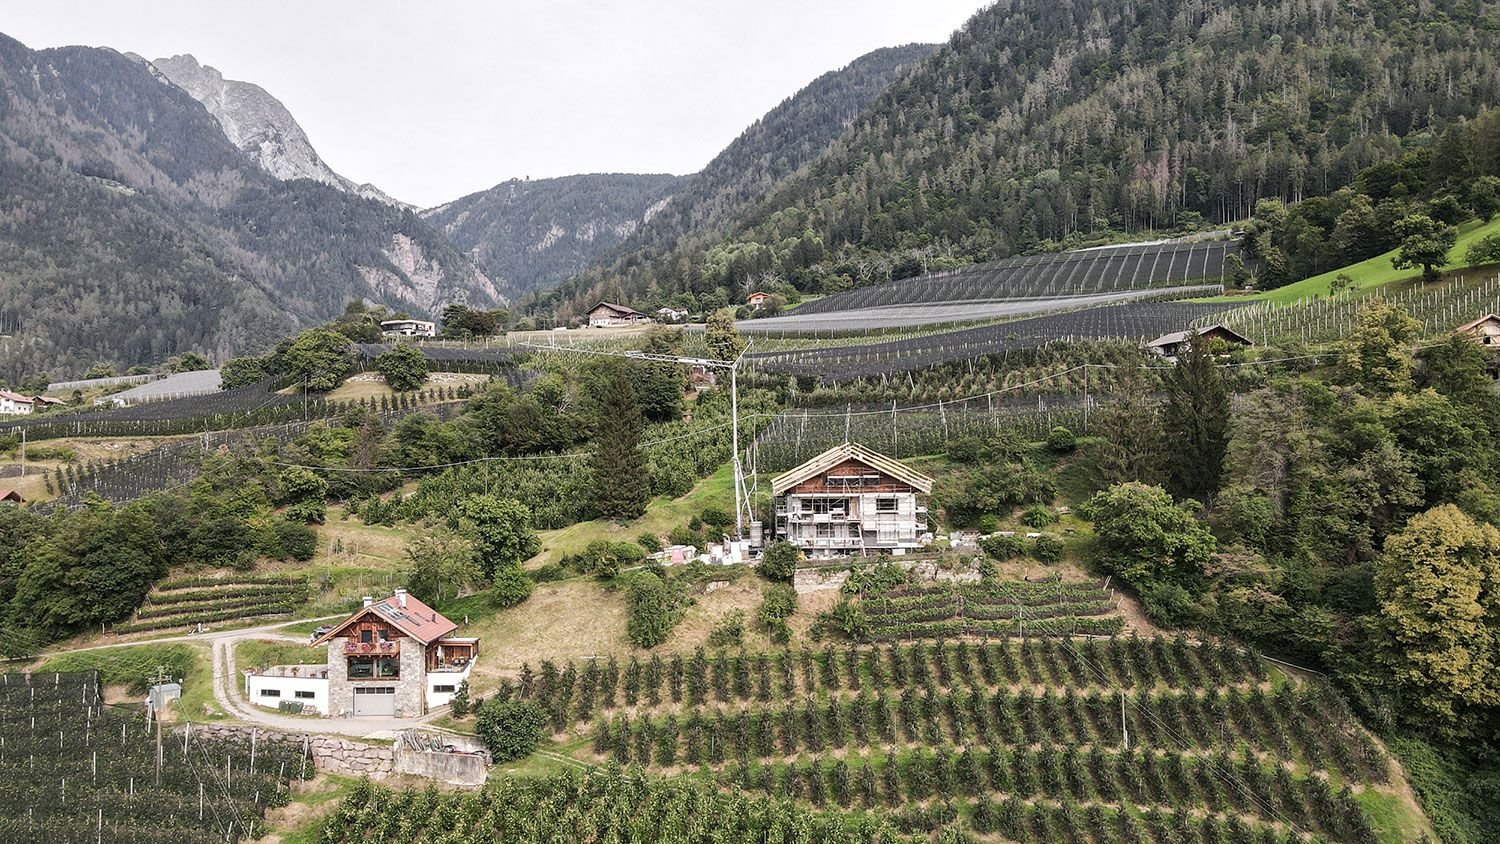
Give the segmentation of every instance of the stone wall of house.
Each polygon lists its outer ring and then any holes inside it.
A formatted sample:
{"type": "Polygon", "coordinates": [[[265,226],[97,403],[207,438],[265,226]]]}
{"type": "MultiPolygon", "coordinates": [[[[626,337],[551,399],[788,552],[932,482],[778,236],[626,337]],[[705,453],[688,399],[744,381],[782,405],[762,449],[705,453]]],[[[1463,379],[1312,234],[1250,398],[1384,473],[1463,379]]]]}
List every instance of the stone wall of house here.
{"type": "Polygon", "coordinates": [[[324,735],[291,733],[246,726],[209,724],[191,726],[191,740],[198,738],[222,739],[249,742],[253,737],[256,742],[289,743],[307,747],[315,770],[344,775],[383,778],[396,771],[394,748],[368,744],[354,740],[324,735]]]}
{"type": "MultiPolygon", "coordinates": [[[[396,690],[394,705],[397,717],[414,717],[426,714],[426,667],[425,650],[419,642],[409,637],[401,637],[400,679],[381,683],[381,685],[393,685],[396,690]]],[[[345,637],[338,637],[328,641],[329,716],[338,717],[353,710],[353,684],[348,677],[348,664],[344,651],[345,637]]]]}

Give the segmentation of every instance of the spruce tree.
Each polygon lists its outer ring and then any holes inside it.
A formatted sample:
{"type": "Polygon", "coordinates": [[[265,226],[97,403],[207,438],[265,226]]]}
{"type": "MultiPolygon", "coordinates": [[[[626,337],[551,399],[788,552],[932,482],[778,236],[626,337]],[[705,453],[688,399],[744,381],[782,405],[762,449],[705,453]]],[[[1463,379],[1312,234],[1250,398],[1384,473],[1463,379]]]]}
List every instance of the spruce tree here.
{"type": "Polygon", "coordinates": [[[596,508],[602,516],[619,521],[634,519],[643,513],[650,496],[645,458],[640,446],[643,423],[641,412],[634,388],[626,370],[616,369],[603,379],[600,385],[592,462],[596,508]]]}
{"type": "Polygon", "coordinates": [[[1230,423],[1230,401],[1228,392],[1210,349],[1211,341],[1201,335],[1194,335],[1186,354],[1180,358],[1166,383],[1167,399],[1161,416],[1165,441],[1173,445],[1167,454],[1167,475],[1176,495],[1209,502],[1222,484],[1224,458],[1229,443],[1230,423]]]}

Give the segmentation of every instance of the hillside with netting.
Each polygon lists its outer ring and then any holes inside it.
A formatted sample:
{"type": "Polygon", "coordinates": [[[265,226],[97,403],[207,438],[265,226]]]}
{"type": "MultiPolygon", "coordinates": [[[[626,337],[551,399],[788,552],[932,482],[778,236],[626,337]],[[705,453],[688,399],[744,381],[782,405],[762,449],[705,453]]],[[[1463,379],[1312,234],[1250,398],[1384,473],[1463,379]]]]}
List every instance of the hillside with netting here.
{"type": "Polygon", "coordinates": [[[1233,306],[1225,303],[1137,302],[1040,316],[949,332],[912,337],[894,341],[748,355],[753,367],[764,372],[814,377],[834,382],[920,370],[951,362],[1037,349],[1053,343],[1111,339],[1145,341],[1169,332],[1182,330],[1233,306]]]}
{"type": "Polygon", "coordinates": [[[1382,840],[1357,795],[1388,788],[1389,760],[1329,685],[1293,679],[1243,647],[1176,637],[1021,635],[1019,628],[949,628],[957,599],[989,592],[990,602],[975,601],[976,614],[1009,624],[1030,613],[1038,625],[1062,618],[1108,618],[1114,607],[1100,583],[988,584],[981,587],[907,590],[864,602],[866,614],[889,616],[871,629],[897,630],[914,641],[867,645],[844,644],[758,653],[725,651],[524,666],[518,684],[504,684],[499,695],[538,702],[559,742],[588,741],[577,753],[591,763],[633,766],[660,776],[697,772],[728,792],[848,817],[876,818],[900,833],[925,836],[958,827],[989,840],[1024,842],[1372,842],[1382,840]]]}
{"type": "Polygon", "coordinates": [[[9,841],[48,844],[67,842],[120,842],[124,844],[210,844],[254,839],[266,808],[286,804],[291,780],[312,774],[312,762],[294,745],[205,739],[196,733],[160,730],[140,717],[138,710],[105,706],[96,672],[0,675],[0,835],[9,841]]]}
{"type": "Polygon", "coordinates": [[[847,291],[801,305],[795,314],[818,314],[901,305],[971,302],[999,299],[1050,298],[1183,285],[1202,280],[1222,281],[1227,256],[1239,253],[1238,245],[1230,240],[1195,243],[1134,244],[1006,259],[847,291]]]}

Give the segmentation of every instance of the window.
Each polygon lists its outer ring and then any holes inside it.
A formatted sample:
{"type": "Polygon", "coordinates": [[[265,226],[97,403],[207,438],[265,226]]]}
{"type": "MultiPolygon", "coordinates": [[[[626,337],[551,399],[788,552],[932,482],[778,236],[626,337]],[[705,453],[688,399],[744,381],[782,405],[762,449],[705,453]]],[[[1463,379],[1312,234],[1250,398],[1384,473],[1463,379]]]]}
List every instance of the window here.
{"type": "Polygon", "coordinates": [[[818,538],[833,538],[833,526],[829,524],[818,524],[816,527],[816,534],[818,538]]]}
{"type": "Polygon", "coordinates": [[[398,658],[392,657],[379,657],[364,656],[350,658],[348,662],[348,675],[349,679],[400,678],[400,663],[398,658]]]}
{"type": "Polygon", "coordinates": [[[371,643],[373,640],[373,631],[368,629],[360,630],[360,643],[371,643]]]}
{"type": "Polygon", "coordinates": [[[876,513],[893,513],[897,512],[897,499],[893,498],[878,498],[876,501],[876,513]]]}
{"type": "Polygon", "coordinates": [[[434,693],[452,693],[456,692],[456,686],[451,684],[445,685],[436,685],[432,688],[434,693]]]}
{"type": "Polygon", "coordinates": [[[281,697],[281,691],[278,689],[266,688],[262,688],[259,693],[261,697],[270,697],[277,698],[281,697]]]}
{"type": "Polygon", "coordinates": [[[385,629],[379,629],[378,632],[378,640],[382,642],[389,641],[389,631],[385,629]]]}
{"type": "Polygon", "coordinates": [[[299,699],[314,699],[316,694],[312,691],[299,690],[294,692],[294,696],[299,699]]]}

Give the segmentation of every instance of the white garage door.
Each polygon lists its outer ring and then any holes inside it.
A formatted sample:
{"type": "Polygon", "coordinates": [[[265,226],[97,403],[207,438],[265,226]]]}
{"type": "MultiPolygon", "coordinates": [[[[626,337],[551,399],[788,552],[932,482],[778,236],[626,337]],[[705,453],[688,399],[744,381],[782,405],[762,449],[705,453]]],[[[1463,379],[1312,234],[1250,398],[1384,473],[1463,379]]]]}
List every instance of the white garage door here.
{"type": "Polygon", "coordinates": [[[393,716],[395,711],[395,688],[390,686],[356,686],[353,690],[354,694],[353,712],[355,716],[368,715],[393,716]]]}

